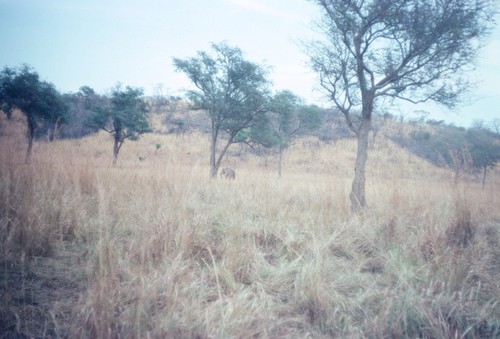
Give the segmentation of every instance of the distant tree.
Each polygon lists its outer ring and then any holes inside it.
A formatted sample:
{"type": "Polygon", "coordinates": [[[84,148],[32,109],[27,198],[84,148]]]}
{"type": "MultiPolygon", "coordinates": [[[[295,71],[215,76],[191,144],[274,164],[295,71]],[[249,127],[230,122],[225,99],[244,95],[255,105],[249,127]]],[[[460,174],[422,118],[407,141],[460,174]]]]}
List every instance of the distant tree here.
{"type": "Polygon", "coordinates": [[[417,144],[421,144],[421,143],[429,140],[430,138],[430,133],[426,131],[419,129],[414,131],[411,134],[411,138],[416,141],[417,144]]]}
{"type": "Polygon", "coordinates": [[[154,88],[154,90],[152,100],[152,107],[153,105],[154,112],[158,113],[165,109],[166,107],[169,103],[168,98],[166,94],[166,91],[163,84],[159,83],[154,88]]]}
{"type": "Polygon", "coordinates": [[[104,95],[96,94],[94,90],[87,86],[82,86],[78,92],[65,94],[63,97],[69,109],[68,115],[69,117],[68,122],[60,132],[60,136],[63,138],[79,138],[96,132],[100,128],[98,127],[89,125],[88,122],[91,116],[96,113],[92,110],[96,107],[103,107],[110,104],[110,99],[104,95]]]}
{"type": "Polygon", "coordinates": [[[418,117],[416,120],[418,124],[424,124],[424,123],[426,119],[429,115],[430,113],[424,110],[417,110],[419,111],[415,111],[415,113],[418,117]]]}
{"type": "Polygon", "coordinates": [[[441,126],[445,125],[445,121],[443,120],[428,119],[425,123],[431,126],[441,126]]]}
{"type": "Polygon", "coordinates": [[[91,109],[94,107],[102,106],[102,102],[99,102],[99,96],[93,89],[88,86],[82,86],[77,94],[77,96],[83,99],[83,105],[85,109],[91,109]]]}
{"type": "Polygon", "coordinates": [[[405,112],[404,111],[400,112],[398,116],[400,124],[401,123],[403,123],[406,118],[409,114],[409,112],[405,112]]]}
{"type": "Polygon", "coordinates": [[[271,100],[270,105],[270,124],[263,128],[257,130],[264,131],[271,129],[272,138],[266,138],[271,141],[277,147],[279,152],[278,171],[280,177],[282,173],[282,165],[284,152],[293,142],[296,137],[303,133],[317,129],[321,126],[321,122],[320,109],[316,106],[308,106],[303,103],[303,100],[288,90],[278,92],[271,100]]]}
{"type": "Polygon", "coordinates": [[[89,107],[93,110],[93,114],[89,118],[87,123],[91,126],[102,129],[113,135],[114,142],[113,149],[113,166],[117,161],[119,152],[125,140],[137,140],[143,134],[151,131],[147,116],[148,111],[146,103],[142,97],[144,92],[140,89],[133,88],[127,86],[124,90],[118,85],[113,91],[110,99],[109,104],[97,104],[92,98],[93,91],[87,93],[89,107]]]}
{"type": "Polygon", "coordinates": [[[14,109],[18,109],[27,117],[27,132],[28,146],[25,161],[28,164],[30,161],[35,132],[39,125],[45,121],[52,121],[57,125],[66,121],[68,110],[59,92],[55,89],[54,85],[45,81],[41,81],[38,74],[27,64],[18,69],[5,67],[0,74],[0,109],[10,118],[11,114],[14,109]]]}
{"type": "Polygon", "coordinates": [[[470,152],[472,159],[474,168],[481,169],[483,173],[482,184],[484,189],[488,167],[494,167],[500,160],[500,144],[492,132],[484,128],[472,128],[467,131],[466,139],[469,144],[470,152]]]}
{"type": "Polygon", "coordinates": [[[212,44],[213,55],[200,51],[197,56],[189,59],[173,59],[176,70],[185,73],[197,89],[188,91],[188,96],[195,109],[207,110],[211,124],[210,165],[210,177],[215,178],[224,155],[231,144],[240,142],[236,137],[239,132],[252,126],[267,111],[267,95],[269,82],[266,77],[266,71],[263,67],[245,60],[240,49],[228,46],[225,42],[217,44],[212,44]],[[221,132],[226,132],[227,140],[217,156],[218,144],[221,132]]]}
{"type": "Polygon", "coordinates": [[[487,129],[485,120],[480,119],[476,119],[472,122],[471,129],[479,130],[483,130],[487,129]]]}
{"type": "Polygon", "coordinates": [[[391,121],[395,119],[393,118],[395,118],[393,114],[387,112],[383,114],[383,119],[384,123],[386,121],[391,121]]]}
{"type": "Polygon", "coordinates": [[[497,138],[500,137],[500,119],[496,118],[497,119],[493,119],[490,123],[490,127],[495,134],[496,134],[497,138]]]}
{"type": "Polygon", "coordinates": [[[451,107],[455,106],[460,95],[467,89],[468,85],[461,76],[475,58],[482,39],[492,29],[496,3],[494,0],[313,0],[321,9],[323,16],[322,26],[327,40],[310,43],[308,49],[313,69],[319,74],[321,85],[334,105],[342,112],[349,127],[356,136],[358,144],[354,178],[350,195],[352,210],[356,211],[366,207],[365,186],[365,169],[368,156],[368,136],[372,123],[372,114],[375,106],[396,99],[417,103],[432,101],[451,107]],[[354,110],[361,111],[361,120],[357,124],[351,115],[354,110]]]}

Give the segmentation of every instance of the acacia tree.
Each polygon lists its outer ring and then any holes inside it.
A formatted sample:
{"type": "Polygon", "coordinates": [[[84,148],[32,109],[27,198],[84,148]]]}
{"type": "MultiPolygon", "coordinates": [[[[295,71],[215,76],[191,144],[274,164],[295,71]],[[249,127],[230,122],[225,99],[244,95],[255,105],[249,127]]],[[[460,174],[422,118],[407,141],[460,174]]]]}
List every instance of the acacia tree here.
{"type": "Polygon", "coordinates": [[[107,104],[95,100],[92,96],[95,96],[94,91],[87,87],[82,88],[82,94],[88,96],[86,101],[93,113],[88,120],[88,125],[100,128],[113,135],[114,144],[113,147],[113,166],[117,161],[119,152],[125,140],[138,140],[141,134],[151,131],[147,116],[148,111],[147,104],[142,97],[144,92],[140,89],[134,88],[127,86],[125,90],[122,90],[121,86],[117,86],[113,91],[110,99],[107,104]]]}
{"type": "Polygon", "coordinates": [[[305,105],[302,99],[290,91],[284,90],[274,95],[270,102],[270,122],[266,128],[271,129],[271,133],[265,133],[266,129],[259,129],[260,133],[271,134],[272,138],[267,137],[272,146],[278,147],[279,154],[278,163],[278,174],[281,178],[283,157],[285,151],[293,142],[296,137],[302,133],[319,128],[321,124],[320,112],[318,107],[305,105]]]}
{"type": "Polygon", "coordinates": [[[13,110],[18,109],[27,117],[27,132],[28,146],[26,154],[25,163],[29,163],[31,156],[35,132],[41,122],[48,121],[56,122],[59,124],[66,121],[68,108],[59,92],[55,88],[53,84],[40,80],[39,76],[29,65],[25,65],[18,69],[5,67],[0,74],[0,109],[10,118],[13,110]]]}
{"type": "Polygon", "coordinates": [[[210,162],[210,174],[212,178],[216,177],[223,157],[231,144],[241,142],[236,136],[240,132],[252,126],[267,111],[267,90],[269,82],[266,77],[266,69],[254,63],[244,60],[241,49],[228,46],[225,42],[217,44],[212,44],[213,56],[203,51],[199,51],[197,57],[186,59],[173,58],[176,70],[185,73],[197,89],[188,91],[187,94],[195,109],[202,109],[208,113],[211,123],[210,162]],[[217,155],[219,141],[221,132],[226,132],[227,139],[217,155]]]}
{"type": "Polygon", "coordinates": [[[354,178],[350,198],[353,212],[366,207],[365,188],[365,167],[368,156],[368,134],[372,126],[372,115],[375,105],[396,99],[417,103],[432,101],[451,107],[455,106],[459,97],[469,86],[461,77],[475,58],[482,39],[489,33],[493,24],[494,0],[311,0],[320,7],[323,21],[319,24],[325,31],[325,41],[308,43],[308,52],[313,70],[319,74],[321,85],[334,105],[342,112],[351,131],[356,135],[358,144],[354,178]],[[353,117],[353,112],[360,112],[361,118],[357,123],[353,117]]]}

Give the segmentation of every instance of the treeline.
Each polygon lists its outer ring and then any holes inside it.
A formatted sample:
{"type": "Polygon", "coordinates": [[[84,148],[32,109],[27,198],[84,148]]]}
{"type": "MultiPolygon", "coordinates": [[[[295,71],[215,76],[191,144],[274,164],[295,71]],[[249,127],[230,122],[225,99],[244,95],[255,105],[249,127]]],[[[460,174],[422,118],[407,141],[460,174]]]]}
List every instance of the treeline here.
{"type": "Polygon", "coordinates": [[[61,134],[73,137],[80,137],[98,130],[102,128],[114,136],[113,163],[116,163],[119,151],[125,140],[136,140],[142,134],[150,131],[149,123],[147,115],[149,109],[144,99],[142,90],[130,87],[123,88],[120,84],[114,88],[110,96],[98,95],[90,87],[84,86],[76,94],[60,94],[52,83],[41,80],[37,72],[27,65],[17,68],[5,67],[0,74],[0,109],[10,118],[14,110],[18,110],[26,116],[28,144],[25,161],[29,164],[34,140],[44,134],[48,135],[48,140],[52,141],[61,134]],[[63,129],[62,125],[68,127],[63,129]]]}
{"type": "MultiPolygon", "coordinates": [[[[51,83],[41,81],[39,75],[30,67],[26,65],[19,68],[4,68],[0,75],[0,108],[9,117],[14,109],[19,109],[26,116],[28,124],[28,148],[25,161],[29,162],[33,139],[78,138],[94,133],[101,129],[113,134],[113,163],[117,162],[119,151],[126,140],[137,140],[141,134],[153,131],[149,121],[150,113],[163,115],[162,123],[166,127],[166,133],[184,133],[195,130],[205,133],[213,132],[210,127],[212,117],[208,111],[178,96],[168,96],[159,85],[153,96],[145,97],[141,89],[116,85],[107,96],[98,94],[89,86],[82,86],[77,93],[60,94],[51,83]]],[[[231,142],[248,145],[247,149],[258,154],[271,151],[277,154],[281,160],[283,153],[298,136],[314,136],[327,143],[354,136],[345,123],[344,118],[338,111],[307,104],[291,91],[283,90],[263,95],[258,118],[252,115],[252,120],[239,121],[227,116],[217,122],[222,127],[221,131],[232,137],[231,142]]],[[[371,131],[375,136],[386,121],[398,121],[402,125],[412,125],[411,132],[387,133],[386,137],[418,156],[428,160],[437,166],[452,168],[457,179],[462,175],[481,171],[484,182],[488,168],[494,167],[500,160],[500,121],[496,119],[489,124],[477,120],[469,129],[422,117],[403,123],[404,117],[397,117],[387,113],[375,116],[371,131]]],[[[237,49],[233,50],[227,46],[217,46],[225,52],[231,51],[236,56],[234,62],[244,62],[237,49]]],[[[236,112],[244,107],[234,106],[236,112]]]]}
{"type": "MultiPolygon", "coordinates": [[[[41,80],[37,72],[27,65],[17,68],[5,67],[0,74],[0,108],[9,118],[15,108],[26,116],[28,123],[28,148],[25,161],[29,162],[33,141],[37,138],[47,137],[50,141],[58,137],[67,138],[78,138],[102,129],[114,136],[113,161],[115,165],[120,150],[126,140],[136,140],[143,134],[151,131],[149,112],[168,108],[168,112],[186,106],[181,103],[181,98],[175,97],[166,98],[161,92],[147,99],[141,89],[116,85],[109,95],[99,95],[89,86],[84,86],[76,93],[60,94],[51,83],[41,80]]],[[[222,79],[212,93],[199,101],[189,92],[189,109],[204,111],[211,121],[213,139],[212,153],[217,149],[216,141],[225,139],[226,143],[218,157],[217,166],[212,166],[212,173],[216,174],[222,157],[231,144],[245,144],[279,149],[280,155],[292,143],[293,139],[322,126],[321,109],[314,105],[308,105],[299,97],[288,90],[272,91],[267,76],[262,67],[244,60],[240,50],[221,44],[218,51],[232,58],[232,69],[225,74],[232,79],[222,79]],[[208,98],[212,100],[211,106],[205,106],[208,98]],[[225,88],[229,83],[232,88],[225,88]]],[[[176,127],[172,132],[185,131],[186,126],[181,118],[173,121],[176,127]]],[[[224,65],[218,63],[216,72],[223,72],[224,65]]],[[[210,81],[217,81],[215,76],[210,81]]]]}

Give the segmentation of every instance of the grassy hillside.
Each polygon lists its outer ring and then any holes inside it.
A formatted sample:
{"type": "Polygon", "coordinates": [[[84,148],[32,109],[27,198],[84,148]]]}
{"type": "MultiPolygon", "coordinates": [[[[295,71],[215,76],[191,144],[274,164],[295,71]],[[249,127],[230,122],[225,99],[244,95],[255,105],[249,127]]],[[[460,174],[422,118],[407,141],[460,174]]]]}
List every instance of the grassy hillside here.
{"type": "Polygon", "coordinates": [[[355,141],[344,139],[328,145],[315,138],[300,139],[285,155],[283,178],[278,178],[276,160],[272,155],[259,157],[233,149],[224,164],[236,167],[236,180],[209,180],[208,136],[198,132],[175,135],[147,135],[139,141],[124,143],[117,166],[112,168],[112,142],[106,132],[78,140],[35,143],[31,166],[23,165],[25,148],[22,119],[18,121],[1,121],[0,174],[0,332],[2,337],[122,337],[221,338],[272,337],[295,338],[359,337],[488,338],[500,336],[500,243],[500,174],[493,173],[484,191],[474,178],[456,183],[452,172],[434,166],[396,146],[380,132],[371,147],[368,164],[367,191],[369,208],[361,215],[350,215],[348,195],[355,155],[355,141]],[[162,145],[155,155],[156,144],[162,145]]]}

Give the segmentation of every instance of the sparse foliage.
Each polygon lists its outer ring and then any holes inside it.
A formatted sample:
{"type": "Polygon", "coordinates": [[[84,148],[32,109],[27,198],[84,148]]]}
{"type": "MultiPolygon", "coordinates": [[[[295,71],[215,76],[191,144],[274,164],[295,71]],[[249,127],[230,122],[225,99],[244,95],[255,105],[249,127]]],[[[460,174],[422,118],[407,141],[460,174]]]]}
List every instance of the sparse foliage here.
{"type": "Polygon", "coordinates": [[[163,111],[166,110],[167,106],[169,105],[169,101],[163,84],[160,83],[155,86],[153,95],[152,100],[152,105],[154,112],[158,113],[163,111]]]}
{"type": "Polygon", "coordinates": [[[344,114],[347,124],[358,140],[358,146],[355,173],[350,196],[352,209],[356,211],[366,206],[365,188],[365,168],[367,159],[368,136],[372,123],[372,114],[376,105],[396,99],[417,103],[432,101],[451,107],[455,106],[469,84],[461,77],[475,58],[483,39],[492,28],[495,2],[491,0],[454,0],[450,1],[428,0],[314,0],[324,14],[321,26],[325,33],[326,41],[310,43],[308,49],[313,70],[319,74],[321,85],[334,105],[344,114]],[[360,123],[355,123],[352,112],[356,110],[361,111],[360,123]]]}
{"type": "Polygon", "coordinates": [[[492,130],[495,134],[497,138],[500,138],[500,119],[496,118],[498,119],[494,119],[490,122],[490,126],[492,130]]]}
{"type": "Polygon", "coordinates": [[[238,142],[236,136],[239,132],[253,125],[267,111],[267,88],[269,83],[266,77],[266,71],[263,67],[245,60],[240,49],[229,46],[225,43],[212,44],[214,56],[202,51],[198,52],[198,56],[187,59],[172,59],[177,70],[186,74],[197,89],[188,91],[188,96],[196,109],[206,110],[210,118],[211,128],[210,163],[210,177],[215,178],[224,155],[231,145],[238,142]],[[226,142],[217,156],[218,146],[221,132],[225,132],[227,136],[226,142]]]}
{"type": "Polygon", "coordinates": [[[312,131],[319,128],[321,123],[320,109],[316,106],[309,106],[304,104],[303,100],[290,91],[284,90],[274,95],[270,102],[270,110],[268,114],[269,121],[266,121],[266,126],[259,126],[254,133],[256,134],[256,139],[261,141],[264,145],[277,147],[279,152],[278,175],[281,176],[282,172],[282,163],[285,150],[292,144],[294,139],[303,133],[312,131]]]}

